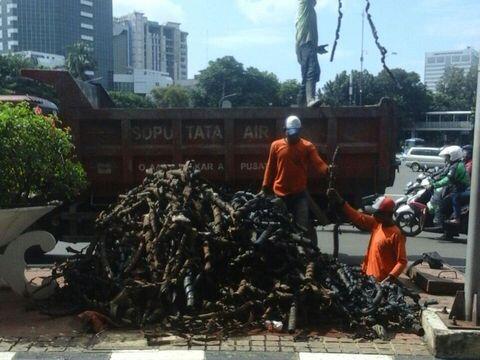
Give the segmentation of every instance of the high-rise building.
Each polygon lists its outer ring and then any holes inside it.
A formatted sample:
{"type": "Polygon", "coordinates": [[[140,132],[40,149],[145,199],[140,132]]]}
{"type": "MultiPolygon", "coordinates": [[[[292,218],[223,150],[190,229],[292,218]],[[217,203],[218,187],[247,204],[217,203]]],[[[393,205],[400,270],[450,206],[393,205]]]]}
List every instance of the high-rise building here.
{"type": "Polygon", "coordinates": [[[8,53],[30,51],[66,56],[68,47],[78,42],[82,41],[90,45],[93,50],[95,59],[97,63],[97,70],[94,75],[106,88],[111,88],[113,84],[112,5],[112,0],[0,0],[0,53],[8,53]]]}
{"type": "Polygon", "coordinates": [[[188,33],[181,31],[179,23],[175,23],[169,22],[162,25],[157,22],[149,21],[143,13],[136,12],[114,19],[113,31],[114,57],[114,64],[115,74],[120,74],[131,73],[133,69],[139,69],[152,70],[167,73],[175,81],[184,80],[188,79],[188,52],[187,41],[188,33]]]}
{"type": "Polygon", "coordinates": [[[449,67],[455,67],[463,69],[467,71],[473,66],[478,65],[479,57],[479,52],[469,47],[465,50],[453,51],[427,52],[425,56],[425,69],[424,82],[429,90],[436,91],[437,86],[439,81],[444,74],[446,69],[449,67]]]}

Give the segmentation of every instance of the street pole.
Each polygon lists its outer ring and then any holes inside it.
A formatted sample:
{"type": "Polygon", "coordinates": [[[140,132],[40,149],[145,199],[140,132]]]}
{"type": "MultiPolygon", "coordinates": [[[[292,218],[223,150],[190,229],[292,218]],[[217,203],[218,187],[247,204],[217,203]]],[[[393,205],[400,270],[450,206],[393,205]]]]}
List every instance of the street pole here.
{"type": "Polygon", "coordinates": [[[362,106],[363,104],[363,80],[364,60],[364,48],[365,18],[365,11],[363,11],[362,14],[362,24],[361,45],[361,56],[360,60],[361,64],[359,82],[359,105],[362,106]]]}
{"type": "Polygon", "coordinates": [[[474,129],[473,158],[472,180],[471,185],[470,207],[468,236],[466,262],[465,285],[465,321],[475,321],[478,319],[472,319],[473,301],[474,295],[479,296],[480,264],[480,197],[480,105],[480,64],[479,62],[477,78],[478,80],[477,86],[475,124],[474,129]]]}

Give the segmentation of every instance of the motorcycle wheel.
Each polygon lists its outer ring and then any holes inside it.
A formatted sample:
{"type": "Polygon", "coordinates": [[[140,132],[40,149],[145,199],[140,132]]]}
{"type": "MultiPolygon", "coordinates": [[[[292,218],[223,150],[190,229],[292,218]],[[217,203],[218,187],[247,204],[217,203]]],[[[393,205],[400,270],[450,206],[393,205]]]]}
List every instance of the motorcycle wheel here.
{"type": "Polygon", "coordinates": [[[405,211],[398,214],[395,220],[398,226],[402,231],[405,235],[414,237],[421,233],[422,229],[420,225],[420,220],[415,214],[405,211]]]}

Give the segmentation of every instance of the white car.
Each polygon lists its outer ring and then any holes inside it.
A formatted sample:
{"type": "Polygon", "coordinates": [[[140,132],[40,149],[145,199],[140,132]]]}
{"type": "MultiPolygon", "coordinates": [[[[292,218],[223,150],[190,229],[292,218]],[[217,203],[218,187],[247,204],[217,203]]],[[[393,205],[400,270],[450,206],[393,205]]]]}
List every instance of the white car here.
{"type": "Polygon", "coordinates": [[[439,156],[441,148],[429,147],[414,147],[409,149],[404,159],[404,164],[409,167],[415,172],[418,172],[419,170],[440,167],[444,166],[445,162],[444,158],[439,156]]]}

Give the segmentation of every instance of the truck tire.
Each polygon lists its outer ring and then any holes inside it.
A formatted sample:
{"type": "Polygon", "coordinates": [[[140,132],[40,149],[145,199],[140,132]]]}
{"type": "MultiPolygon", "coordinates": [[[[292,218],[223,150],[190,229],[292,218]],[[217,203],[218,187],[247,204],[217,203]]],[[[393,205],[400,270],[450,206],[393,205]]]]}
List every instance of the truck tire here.
{"type": "Polygon", "coordinates": [[[417,163],[413,163],[411,166],[412,171],[414,172],[418,172],[420,169],[420,165],[417,163]]]}
{"type": "Polygon", "coordinates": [[[395,221],[397,225],[406,236],[414,237],[421,233],[422,229],[420,225],[420,219],[414,214],[408,211],[403,211],[396,216],[395,221]]]}

